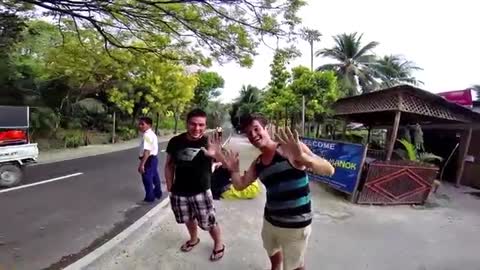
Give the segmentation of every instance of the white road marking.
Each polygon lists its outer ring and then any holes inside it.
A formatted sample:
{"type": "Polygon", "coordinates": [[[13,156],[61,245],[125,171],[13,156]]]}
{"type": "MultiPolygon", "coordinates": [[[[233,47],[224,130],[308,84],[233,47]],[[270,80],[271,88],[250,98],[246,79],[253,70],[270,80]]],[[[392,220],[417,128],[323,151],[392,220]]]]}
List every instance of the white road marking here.
{"type": "Polygon", "coordinates": [[[44,184],[61,180],[73,177],[79,176],[83,174],[82,172],[78,172],[80,173],[76,173],[58,177],[51,179],[38,182],[20,186],[6,189],[2,190],[0,190],[0,193],[4,193],[12,191],[26,188],[30,187],[44,184]]]}

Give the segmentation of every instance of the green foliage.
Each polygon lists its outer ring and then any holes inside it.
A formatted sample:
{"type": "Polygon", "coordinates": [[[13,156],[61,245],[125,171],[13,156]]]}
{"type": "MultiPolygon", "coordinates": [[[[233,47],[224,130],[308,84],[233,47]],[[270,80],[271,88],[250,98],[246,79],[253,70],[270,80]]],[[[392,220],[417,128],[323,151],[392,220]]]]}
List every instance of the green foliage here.
{"type": "Polygon", "coordinates": [[[311,69],[312,70],[313,70],[314,50],[314,43],[320,41],[320,38],[322,35],[318,30],[306,28],[303,28],[301,32],[301,34],[302,38],[308,42],[310,46],[310,57],[311,63],[310,61],[311,69]]]}
{"type": "Polygon", "coordinates": [[[260,91],[258,88],[250,86],[242,88],[240,95],[232,105],[230,112],[230,119],[234,127],[238,127],[239,117],[244,114],[255,112],[261,112],[271,119],[274,119],[277,125],[280,125],[279,121],[283,120],[286,126],[288,119],[294,129],[295,119],[300,119],[302,95],[306,97],[306,117],[319,123],[330,116],[332,112],[330,106],[341,96],[335,72],[331,71],[314,71],[302,66],[294,67],[289,73],[286,66],[292,58],[298,55],[295,51],[289,50],[277,50],[271,65],[271,80],[265,92],[260,91]]]}
{"type": "Polygon", "coordinates": [[[316,56],[321,56],[334,59],[337,62],[333,64],[326,64],[319,67],[318,70],[334,70],[342,81],[344,86],[348,92],[346,94],[349,96],[357,94],[359,86],[362,90],[362,92],[368,92],[377,87],[377,83],[374,78],[374,72],[370,67],[375,60],[375,56],[371,51],[380,44],[375,41],[369,42],[365,45],[363,45],[362,34],[355,33],[348,34],[344,33],[333,37],[336,45],[333,48],[323,49],[316,52],[316,56]]]}
{"type": "Polygon", "coordinates": [[[364,44],[363,39],[363,34],[359,34],[355,32],[350,34],[345,33],[334,36],[335,44],[333,48],[323,49],[316,52],[316,56],[321,56],[333,59],[336,63],[323,65],[317,68],[319,70],[334,70],[339,78],[341,87],[346,96],[350,96],[358,94],[360,89],[362,93],[373,91],[403,83],[416,85],[423,84],[412,75],[413,71],[422,70],[412,62],[404,59],[403,57],[393,55],[377,58],[372,51],[380,44],[375,41],[364,44]]]}
{"type": "Polygon", "coordinates": [[[410,142],[405,139],[398,140],[403,146],[405,148],[406,154],[397,151],[397,153],[403,158],[412,161],[427,162],[425,163],[436,162],[442,162],[443,158],[432,153],[423,152],[419,152],[416,146],[410,142]]]}
{"type": "Polygon", "coordinates": [[[15,64],[13,60],[11,53],[14,47],[15,43],[21,40],[21,34],[25,26],[24,20],[15,14],[8,12],[0,12],[0,91],[4,92],[8,91],[8,88],[13,86],[14,80],[18,78],[20,75],[15,68],[15,64]]]}
{"type": "Polygon", "coordinates": [[[49,136],[55,132],[56,127],[59,120],[55,113],[52,109],[43,107],[37,108],[31,108],[30,119],[30,125],[32,136],[42,135],[49,136]]]}
{"type": "MultiPolygon", "coordinates": [[[[4,84],[0,85],[0,104],[17,105],[26,105],[42,108],[38,110],[32,109],[32,129],[34,136],[47,136],[60,128],[73,129],[84,129],[111,132],[112,124],[111,111],[117,111],[117,122],[128,119],[131,124],[141,114],[159,114],[167,119],[166,125],[173,129],[176,124],[172,114],[181,115],[194,95],[194,89],[197,84],[197,74],[187,74],[180,62],[162,58],[154,53],[111,48],[105,52],[103,38],[97,31],[86,28],[78,28],[72,21],[60,20],[57,26],[40,20],[33,20],[28,22],[26,29],[16,34],[15,42],[11,44],[8,55],[16,76],[9,76],[4,84]]],[[[216,74],[205,71],[207,79],[203,81],[205,87],[223,84],[223,79],[216,74]]],[[[159,35],[147,37],[150,43],[167,45],[172,41],[167,35],[159,35]]],[[[147,46],[146,42],[135,40],[136,46],[147,46]]],[[[218,89],[211,89],[211,96],[219,95],[218,89]]],[[[123,36],[119,34],[117,38],[132,39],[129,35],[123,36]]],[[[181,55],[183,49],[178,47],[177,54],[181,55]]],[[[177,123],[182,129],[183,123],[177,123]]]]}
{"type": "Polygon", "coordinates": [[[415,161],[417,161],[417,151],[415,145],[405,139],[400,139],[402,140],[398,140],[404,147],[405,148],[408,160],[415,161]]]}
{"type": "Polygon", "coordinates": [[[385,88],[392,87],[399,84],[406,83],[414,85],[422,84],[422,82],[416,79],[411,73],[422,69],[418,67],[412,62],[407,60],[400,56],[396,55],[390,55],[388,56],[383,56],[382,58],[378,58],[373,64],[373,68],[375,72],[375,76],[381,80],[381,84],[380,87],[385,88]]]}
{"type": "Polygon", "coordinates": [[[209,100],[212,99],[217,98],[221,93],[219,89],[224,87],[224,80],[219,74],[215,72],[199,71],[197,74],[198,79],[198,83],[194,90],[194,96],[192,100],[192,107],[198,107],[196,108],[206,109],[209,104],[209,100]]]}
{"type": "MultiPolygon", "coordinates": [[[[166,130],[174,130],[175,126],[175,118],[170,116],[168,117],[162,118],[159,124],[159,129],[166,130]]],[[[181,130],[185,130],[185,122],[183,121],[178,121],[177,126],[178,129],[181,130]]]]}
{"type": "Polygon", "coordinates": [[[68,118],[68,122],[76,122],[76,126],[69,125],[69,128],[73,128],[96,129],[102,131],[109,131],[106,127],[106,123],[111,121],[106,112],[105,104],[98,100],[93,98],[86,98],[72,104],[72,116],[68,118]]]}
{"type": "Polygon", "coordinates": [[[117,130],[117,134],[120,139],[126,141],[134,139],[138,136],[138,132],[137,129],[133,128],[125,127],[118,127],[117,130]]]}
{"type": "Polygon", "coordinates": [[[129,83],[114,87],[108,93],[110,102],[117,105],[119,109],[129,114],[136,112],[140,112],[144,114],[151,113],[165,113],[173,111],[182,112],[185,107],[193,97],[194,93],[194,89],[197,84],[197,80],[196,76],[187,74],[181,66],[167,61],[160,61],[152,55],[142,54],[137,54],[129,63],[132,68],[129,72],[135,74],[129,83]]]}
{"type": "Polygon", "coordinates": [[[293,110],[299,105],[295,101],[294,93],[287,87],[291,75],[288,71],[286,67],[294,57],[299,56],[299,52],[291,48],[286,49],[277,49],[274,56],[273,61],[270,66],[271,70],[270,73],[271,77],[265,97],[264,105],[262,110],[264,114],[272,118],[277,117],[290,109],[293,110]]]}
{"type": "Polygon", "coordinates": [[[85,143],[85,137],[83,131],[79,130],[68,130],[65,134],[63,138],[65,148],[76,148],[83,145],[87,145],[85,143]]]}
{"type": "MultiPolygon", "coordinates": [[[[23,12],[32,6],[42,9],[44,16],[49,16],[55,19],[68,17],[74,26],[89,26],[98,35],[102,36],[104,48],[123,48],[143,52],[153,52],[162,58],[189,63],[209,63],[211,58],[221,61],[234,60],[240,64],[246,66],[252,65],[256,47],[267,35],[289,40],[301,19],[296,15],[300,8],[306,3],[302,0],[265,0],[231,1],[142,1],[138,0],[126,1],[112,1],[107,5],[102,1],[88,1],[88,5],[82,5],[79,9],[79,4],[74,1],[63,0],[53,1],[42,0],[38,1],[21,0],[19,1],[2,1],[0,8],[6,8],[19,13],[23,12]],[[142,43],[132,43],[132,40],[140,40],[142,43]],[[166,34],[159,38],[158,33],[166,34]],[[181,52],[179,48],[187,49],[181,52]]],[[[81,30],[75,29],[81,40],[87,40],[89,35],[81,30]]],[[[62,29],[65,33],[71,31],[62,29]]]]}
{"type": "Polygon", "coordinates": [[[239,124],[239,118],[243,115],[253,113],[259,113],[262,109],[263,101],[263,94],[260,89],[254,86],[250,85],[246,86],[244,84],[240,92],[240,96],[237,98],[229,109],[229,117],[232,125],[238,128],[239,124]]]}

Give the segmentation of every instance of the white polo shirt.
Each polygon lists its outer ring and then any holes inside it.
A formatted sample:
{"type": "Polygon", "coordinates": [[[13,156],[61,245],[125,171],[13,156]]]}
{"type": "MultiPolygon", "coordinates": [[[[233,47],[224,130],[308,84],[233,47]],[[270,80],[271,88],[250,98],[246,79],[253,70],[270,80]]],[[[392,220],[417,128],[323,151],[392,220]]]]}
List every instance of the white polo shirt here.
{"type": "Polygon", "coordinates": [[[150,151],[150,155],[152,155],[156,156],[158,153],[158,140],[157,135],[151,130],[153,129],[149,129],[144,133],[143,133],[140,144],[140,151],[139,156],[142,157],[145,149],[150,151]]]}

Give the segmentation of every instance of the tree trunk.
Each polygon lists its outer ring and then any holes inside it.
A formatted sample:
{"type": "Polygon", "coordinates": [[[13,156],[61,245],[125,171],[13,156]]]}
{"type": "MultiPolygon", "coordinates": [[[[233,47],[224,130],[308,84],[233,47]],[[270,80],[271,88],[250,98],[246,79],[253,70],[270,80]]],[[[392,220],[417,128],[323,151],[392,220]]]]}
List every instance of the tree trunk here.
{"type": "Polygon", "coordinates": [[[157,111],[156,118],[155,133],[156,134],[158,134],[159,120],[159,114],[157,111]]]}
{"type": "MultiPolygon", "coordinates": [[[[293,114],[291,114],[291,121],[290,119],[291,129],[292,131],[296,129],[295,124],[295,115],[293,114]]],[[[303,133],[299,133],[302,134],[303,136],[303,133]]]]}
{"type": "Polygon", "coordinates": [[[115,141],[116,133],[116,113],[114,110],[113,115],[112,131],[112,144],[115,144],[116,140],[115,141]]]}
{"type": "Polygon", "coordinates": [[[314,137],[319,138],[320,134],[320,126],[321,126],[319,122],[317,122],[316,125],[316,136],[314,137]]]}
{"type": "Polygon", "coordinates": [[[275,128],[275,133],[278,133],[278,129],[280,126],[281,113],[279,111],[277,114],[275,128]]]}
{"type": "Polygon", "coordinates": [[[179,117],[178,108],[175,108],[174,113],[174,134],[177,134],[178,128],[178,119],[179,117]]]}
{"type": "Polygon", "coordinates": [[[313,66],[314,54],[313,41],[314,40],[310,41],[310,48],[311,52],[310,50],[311,56],[310,54],[311,66],[311,71],[313,71],[313,66]]]}

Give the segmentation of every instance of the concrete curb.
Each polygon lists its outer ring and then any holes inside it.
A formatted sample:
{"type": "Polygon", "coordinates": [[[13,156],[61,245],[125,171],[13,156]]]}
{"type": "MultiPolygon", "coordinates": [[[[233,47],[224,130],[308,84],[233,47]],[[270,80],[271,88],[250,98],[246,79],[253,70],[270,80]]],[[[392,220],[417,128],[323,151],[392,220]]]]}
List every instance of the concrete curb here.
{"type": "MultiPolygon", "coordinates": [[[[55,151],[53,155],[58,155],[58,157],[50,158],[45,160],[41,158],[42,154],[40,152],[40,157],[37,163],[32,164],[29,166],[34,166],[47,164],[65,161],[72,160],[94,156],[102,155],[107,154],[133,149],[138,147],[138,140],[131,140],[131,141],[123,144],[119,144],[117,148],[107,149],[101,149],[104,148],[111,147],[111,144],[101,145],[94,145],[86,146],[73,150],[71,150],[72,154],[71,156],[62,156],[62,151],[55,151]],[[95,152],[90,152],[87,150],[94,151],[88,148],[97,148],[95,152]],[[83,150],[87,151],[82,153],[82,149],[83,150]]],[[[158,139],[159,144],[169,141],[174,135],[171,136],[158,139]]]]}
{"type": "MultiPolygon", "coordinates": [[[[154,207],[143,216],[135,222],[113,238],[104,244],[77,261],[63,269],[68,270],[79,270],[84,269],[94,262],[102,256],[111,250],[116,246],[121,243],[145,224],[152,218],[154,217],[157,219],[162,219],[166,216],[167,212],[162,212],[170,203],[169,199],[165,197],[159,204],[154,207]]],[[[233,133],[230,133],[228,138],[223,144],[223,146],[227,145],[230,141],[232,137],[233,133]]]]}
{"type": "MultiPolygon", "coordinates": [[[[39,158],[37,162],[28,166],[34,166],[53,163],[95,156],[133,149],[138,147],[139,142],[137,138],[124,143],[117,144],[115,149],[115,144],[95,145],[84,146],[76,149],[65,150],[73,154],[69,156],[62,156],[63,150],[55,151],[53,155],[59,155],[56,157],[44,160],[41,158],[42,154],[41,152],[39,158]],[[90,150],[95,150],[91,148],[97,148],[95,152],[87,152],[90,150]],[[104,148],[113,147],[113,149],[101,149],[104,148]],[[82,149],[83,150],[87,151],[82,153],[82,149]]],[[[185,131],[175,134],[159,137],[158,144],[162,143],[167,142],[176,135],[180,134],[185,131]]],[[[205,132],[210,132],[215,131],[212,129],[210,129],[205,132]]]]}

